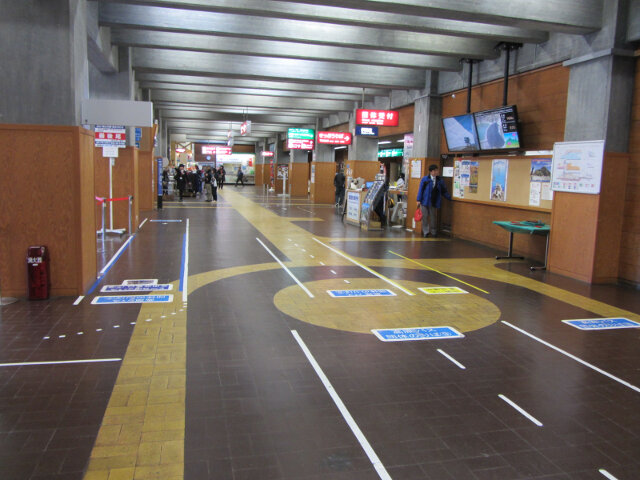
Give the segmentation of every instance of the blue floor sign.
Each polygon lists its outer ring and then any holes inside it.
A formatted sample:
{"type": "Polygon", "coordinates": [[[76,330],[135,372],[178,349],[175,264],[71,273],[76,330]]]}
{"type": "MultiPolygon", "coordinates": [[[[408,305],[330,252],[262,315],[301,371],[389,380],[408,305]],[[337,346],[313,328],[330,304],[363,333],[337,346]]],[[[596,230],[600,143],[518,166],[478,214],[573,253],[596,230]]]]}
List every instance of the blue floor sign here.
{"type": "Polygon", "coordinates": [[[381,297],[396,296],[395,293],[387,289],[364,289],[360,290],[327,290],[328,294],[333,297],[339,298],[360,297],[381,297]]]}
{"type": "Polygon", "coordinates": [[[462,338],[465,336],[450,326],[439,326],[437,327],[422,327],[408,328],[386,329],[376,329],[370,330],[382,341],[388,342],[397,341],[428,340],[433,339],[462,338]]]}
{"type": "Polygon", "coordinates": [[[150,303],[169,303],[173,301],[173,295],[134,295],[112,296],[96,296],[91,303],[103,305],[108,304],[127,304],[150,303]]]}
{"type": "Polygon", "coordinates": [[[563,320],[563,322],[582,330],[601,330],[610,329],[633,328],[640,328],[640,323],[624,318],[597,318],[595,319],[585,319],[563,320]]]}
{"type": "Polygon", "coordinates": [[[141,284],[139,285],[105,285],[101,290],[102,293],[115,293],[138,292],[165,291],[173,290],[173,284],[141,284]]]}

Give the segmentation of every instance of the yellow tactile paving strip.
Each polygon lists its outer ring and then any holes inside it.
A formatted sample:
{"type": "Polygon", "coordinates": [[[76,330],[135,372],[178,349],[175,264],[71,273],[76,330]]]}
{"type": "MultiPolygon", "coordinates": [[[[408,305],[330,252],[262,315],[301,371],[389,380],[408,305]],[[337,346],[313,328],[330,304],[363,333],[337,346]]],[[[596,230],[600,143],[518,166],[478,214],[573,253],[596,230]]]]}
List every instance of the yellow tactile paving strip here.
{"type": "MultiPolygon", "coordinates": [[[[85,480],[182,480],[184,476],[184,454],[187,308],[177,299],[173,304],[142,306],[117,378],[90,460],[85,480]]],[[[394,288],[378,278],[346,278],[337,277],[304,284],[316,295],[312,300],[295,284],[276,293],[274,304],[285,313],[304,321],[327,327],[366,333],[370,328],[401,327],[448,324],[464,332],[480,328],[498,320],[501,312],[490,300],[477,292],[459,295],[429,296],[418,292],[416,288],[431,285],[395,279],[396,283],[416,292],[416,296],[408,296],[396,290],[399,309],[378,305],[381,299],[372,298],[354,299],[358,302],[344,303],[344,299],[332,299],[326,293],[327,289],[373,288],[394,288]],[[344,321],[353,313],[350,309],[366,312],[366,316],[358,314],[353,322],[344,321]]],[[[402,258],[381,259],[353,258],[368,267],[389,267],[401,269],[433,269],[450,274],[491,280],[517,285],[606,317],[620,315],[640,322],[640,315],[497,268],[495,259],[421,259],[422,267],[402,258]]],[[[225,192],[225,199],[282,253],[275,252],[290,267],[325,266],[329,267],[352,266],[350,262],[314,241],[310,233],[292,223],[298,219],[281,217],[235,192],[225,192]]],[[[276,262],[217,270],[189,276],[189,294],[201,287],[222,279],[245,274],[282,268],[276,262]]],[[[361,238],[319,238],[323,242],[346,241],[430,241],[425,239],[361,238]]]]}

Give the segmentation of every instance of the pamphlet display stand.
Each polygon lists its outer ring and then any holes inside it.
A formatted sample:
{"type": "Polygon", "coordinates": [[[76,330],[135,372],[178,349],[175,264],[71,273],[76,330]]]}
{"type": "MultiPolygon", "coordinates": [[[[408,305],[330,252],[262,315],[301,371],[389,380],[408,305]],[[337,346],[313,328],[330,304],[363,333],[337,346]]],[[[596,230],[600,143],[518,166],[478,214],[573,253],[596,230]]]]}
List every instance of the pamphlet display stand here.
{"type": "Polygon", "coordinates": [[[384,180],[376,180],[368,191],[362,204],[360,216],[360,227],[364,230],[382,230],[382,228],[379,220],[377,221],[371,219],[374,208],[377,203],[384,194],[384,180]]]}

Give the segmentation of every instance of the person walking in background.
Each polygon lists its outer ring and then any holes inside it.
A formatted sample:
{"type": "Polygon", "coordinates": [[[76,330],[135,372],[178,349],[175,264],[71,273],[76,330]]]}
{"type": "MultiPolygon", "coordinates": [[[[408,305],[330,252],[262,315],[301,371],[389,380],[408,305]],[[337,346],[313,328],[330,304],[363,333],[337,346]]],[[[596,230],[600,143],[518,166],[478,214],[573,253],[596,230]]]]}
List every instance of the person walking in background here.
{"type": "Polygon", "coordinates": [[[445,183],[439,175],[439,167],[434,164],[429,166],[429,174],[422,178],[420,184],[417,199],[417,208],[421,208],[422,212],[422,232],[424,237],[432,236],[433,237],[437,236],[437,212],[441,205],[441,199],[443,196],[451,201],[452,199],[446,188],[445,183]]]}
{"type": "Polygon", "coordinates": [[[219,169],[218,170],[218,176],[217,180],[218,186],[222,191],[226,178],[226,170],[225,170],[223,165],[220,165],[219,169]]]}
{"type": "Polygon", "coordinates": [[[174,177],[179,193],[179,197],[180,201],[183,201],[183,197],[184,193],[187,183],[187,175],[185,171],[184,164],[180,164],[178,168],[174,177]]]}
{"type": "Polygon", "coordinates": [[[207,167],[204,173],[204,179],[203,177],[204,184],[204,188],[206,200],[206,202],[211,202],[212,200],[212,181],[214,177],[213,176],[211,172],[211,168],[207,167]]]}
{"type": "Polygon", "coordinates": [[[244,174],[241,167],[238,167],[237,177],[235,185],[236,187],[238,186],[238,182],[240,182],[244,188],[244,179],[243,181],[244,174]]]}
{"type": "Polygon", "coordinates": [[[336,206],[341,205],[344,199],[345,189],[345,177],[343,172],[340,169],[336,174],[334,178],[335,196],[335,202],[336,206]]]}

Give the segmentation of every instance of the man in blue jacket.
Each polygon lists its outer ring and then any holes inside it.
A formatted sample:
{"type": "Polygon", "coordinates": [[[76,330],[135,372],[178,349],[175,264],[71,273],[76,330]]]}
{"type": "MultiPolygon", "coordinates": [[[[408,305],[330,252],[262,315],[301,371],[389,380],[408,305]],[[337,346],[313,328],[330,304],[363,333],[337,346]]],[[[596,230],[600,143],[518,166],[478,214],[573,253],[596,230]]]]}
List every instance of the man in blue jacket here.
{"type": "Polygon", "coordinates": [[[439,172],[439,167],[434,164],[429,166],[429,174],[422,178],[419,187],[417,199],[418,204],[417,207],[421,209],[423,217],[422,220],[422,232],[424,237],[432,236],[433,237],[437,236],[437,211],[441,205],[441,199],[443,196],[449,200],[452,200],[441,177],[438,176],[439,172]]]}

